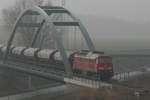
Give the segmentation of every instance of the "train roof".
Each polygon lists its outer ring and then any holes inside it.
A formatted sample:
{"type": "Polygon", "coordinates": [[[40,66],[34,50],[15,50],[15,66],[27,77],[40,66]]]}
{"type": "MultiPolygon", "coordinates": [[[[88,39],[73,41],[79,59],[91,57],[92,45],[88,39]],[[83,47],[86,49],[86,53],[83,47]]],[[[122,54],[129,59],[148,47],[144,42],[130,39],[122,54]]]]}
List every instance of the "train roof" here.
{"type": "MultiPolygon", "coordinates": [[[[99,51],[93,51],[93,53],[105,54],[103,53],[105,52],[99,51]]],[[[91,51],[87,50],[81,50],[82,53],[89,53],[91,51]]]]}
{"type": "Polygon", "coordinates": [[[74,56],[77,57],[89,59],[96,59],[101,56],[105,57],[103,56],[108,56],[110,55],[96,53],[90,52],[85,55],[79,53],[74,56]]]}
{"type": "Polygon", "coordinates": [[[94,54],[91,52],[85,55],[83,55],[81,54],[80,56],[80,53],[75,55],[75,57],[77,57],[89,59],[95,59],[99,57],[99,54],[94,54]]]}
{"type": "Polygon", "coordinates": [[[23,50],[27,47],[14,47],[16,48],[12,49],[12,53],[15,54],[19,54],[17,55],[21,54],[22,50],[23,50]]]}
{"type": "Polygon", "coordinates": [[[29,48],[25,50],[24,53],[25,56],[34,56],[34,53],[39,49],[37,48],[29,48]]]}

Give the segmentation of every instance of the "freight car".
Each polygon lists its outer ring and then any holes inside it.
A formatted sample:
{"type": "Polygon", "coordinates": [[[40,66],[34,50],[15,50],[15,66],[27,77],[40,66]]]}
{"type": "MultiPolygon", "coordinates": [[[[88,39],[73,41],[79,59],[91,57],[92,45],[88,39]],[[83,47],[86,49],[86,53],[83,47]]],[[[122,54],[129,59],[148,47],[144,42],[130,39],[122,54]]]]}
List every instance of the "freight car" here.
{"type": "MultiPolygon", "coordinates": [[[[87,50],[82,50],[84,51],[77,51],[79,52],[71,51],[66,51],[67,56],[72,68],[73,72],[74,75],[82,77],[90,78],[98,80],[109,80],[113,75],[113,68],[112,59],[110,56],[106,55],[102,52],[91,52],[87,50]]],[[[8,58],[12,60],[12,61],[24,63],[31,64],[44,67],[53,68],[51,67],[56,68],[60,70],[64,70],[65,71],[63,62],[61,54],[58,50],[47,49],[31,48],[23,47],[19,47],[11,46],[9,56],[8,58]]],[[[6,46],[4,46],[0,45],[0,56],[4,55],[4,54],[6,51],[6,46]]]]}

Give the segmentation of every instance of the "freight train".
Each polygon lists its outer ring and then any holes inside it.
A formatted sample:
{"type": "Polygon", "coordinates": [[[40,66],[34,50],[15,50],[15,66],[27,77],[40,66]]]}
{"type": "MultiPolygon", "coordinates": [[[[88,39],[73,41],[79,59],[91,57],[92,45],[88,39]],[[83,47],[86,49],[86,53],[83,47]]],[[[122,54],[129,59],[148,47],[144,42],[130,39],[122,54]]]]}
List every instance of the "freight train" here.
{"type": "MultiPolygon", "coordinates": [[[[98,80],[109,80],[113,75],[113,70],[112,57],[104,54],[104,52],[91,52],[87,50],[83,50],[78,52],[72,51],[66,51],[67,56],[74,74],[75,75],[82,77],[90,78],[98,80]]],[[[61,53],[57,50],[47,49],[31,48],[23,47],[19,47],[11,46],[9,51],[8,60],[11,59],[12,61],[25,63],[37,65],[45,67],[50,67],[54,66],[54,68],[59,68],[59,70],[65,70],[63,62],[61,55],[61,53]]],[[[1,60],[6,51],[7,46],[0,45],[0,58],[1,60]]]]}

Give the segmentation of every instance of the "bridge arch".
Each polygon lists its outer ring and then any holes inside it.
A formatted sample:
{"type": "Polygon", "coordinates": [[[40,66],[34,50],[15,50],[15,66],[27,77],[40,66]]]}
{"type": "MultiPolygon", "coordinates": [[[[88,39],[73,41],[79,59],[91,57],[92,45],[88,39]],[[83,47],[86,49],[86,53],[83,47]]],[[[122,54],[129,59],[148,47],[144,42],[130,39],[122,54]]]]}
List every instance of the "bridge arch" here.
{"type": "Polygon", "coordinates": [[[49,27],[51,31],[53,37],[56,42],[57,45],[63,59],[63,60],[65,67],[66,72],[68,76],[72,76],[72,72],[70,64],[68,60],[67,55],[65,51],[65,49],[62,43],[61,38],[59,35],[59,33],[56,28],[55,26],[79,26],[79,28],[85,39],[87,43],[88,47],[90,51],[94,51],[94,49],[95,49],[93,44],[87,31],[79,19],[77,19],[74,15],[64,8],[62,7],[55,7],[43,6],[37,7],[39,6],[34,6],[34,7],[27,9],[22,13],[20,15],[17,19],[14,25],[14,27],[12,31],[12,33],[10,37],[8,42],[7,47],[6,53],[4,58],[4,62],[6,61],[9,51],[13,41],[16,34],[16,31],[19,26],[34,27],[39,27],[37,32],[34,37],[32,41],[31,46],[33,46],[38,34],[39,34],[44,24],[46,23],[51,26],[49,27]],[[53,22],[53,20],[48,16],[54,13],[65,13],[69,15],[74,21],[75,22],[53,22]],[[43,22],[36,24],[30,24],[24,23],[20,23],[21,19],[26,15],[41,15],[43,18],[44,19],[43,22]]]}

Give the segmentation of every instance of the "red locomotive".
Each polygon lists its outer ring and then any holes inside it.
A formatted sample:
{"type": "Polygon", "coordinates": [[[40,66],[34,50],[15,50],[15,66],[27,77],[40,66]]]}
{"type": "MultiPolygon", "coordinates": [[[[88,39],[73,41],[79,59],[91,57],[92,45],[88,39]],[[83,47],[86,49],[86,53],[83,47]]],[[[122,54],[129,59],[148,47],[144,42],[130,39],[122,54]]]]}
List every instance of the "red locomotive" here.
{"type": "MultiPolygon", "coordinates": [[[[113,75],[113,70],[112,57],[106,55],[102,52],[90,52],[85,50],[83,51],[78,52],[68,51],[66,52],[72,68],[74,75],[89,78],[101,80],[109,80],[113,75]]],[[[51,67],[63,70],[65,70],[63,66],[62,58],[60,52],[57,50],[43,49],[43,50],[36,48],[17,47],[11,46],[10,52],[9,59],[23,63],[32,64],[38,66],[47,67],[47,68],[51,67]]],[[[6,52],[6,46],[0,46],[0,56],[6,52]]]]}
{"type": "Polygon", "coordinates": [[[100,52],[88,52],[84,53],[83,52],[75,54],[73,64],[73,70],[75,74],[76,72],[79,76],[80,73],[80,75],[84,73],[84,76],[89,77],[100,80],[109,80],[113,75],[113,68],[112,59],[111,57],[104,54],[100,52]]]}

